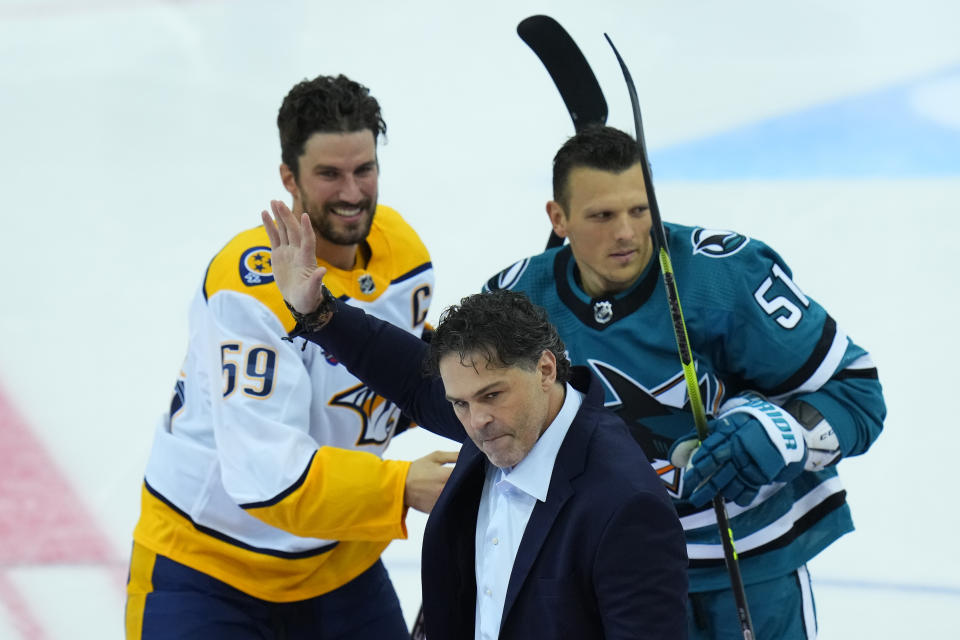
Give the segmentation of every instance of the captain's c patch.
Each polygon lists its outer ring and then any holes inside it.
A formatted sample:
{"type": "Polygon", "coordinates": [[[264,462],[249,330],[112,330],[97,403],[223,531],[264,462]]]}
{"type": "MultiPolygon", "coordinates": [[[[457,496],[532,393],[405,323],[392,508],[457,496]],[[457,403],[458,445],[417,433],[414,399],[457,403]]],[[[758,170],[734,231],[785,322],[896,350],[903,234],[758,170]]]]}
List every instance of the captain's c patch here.
{"type": "Polygon", "coordinates": [[[267,284],[274,281],[272,270],[271,252],[270,247],[260,246],[250,248],[243,253],[239,262],[239,269],[241,280],[248,286],[267,284]]]}

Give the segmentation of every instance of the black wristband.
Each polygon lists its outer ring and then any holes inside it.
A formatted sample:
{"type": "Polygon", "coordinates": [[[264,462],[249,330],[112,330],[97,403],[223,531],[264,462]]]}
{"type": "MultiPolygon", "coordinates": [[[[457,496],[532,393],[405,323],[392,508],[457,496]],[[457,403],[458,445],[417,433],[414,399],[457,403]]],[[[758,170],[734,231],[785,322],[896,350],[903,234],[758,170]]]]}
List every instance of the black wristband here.
{"type": "Polygon", "coordinates": [[[304,314],[296,311],[290,303],[284,300],[285,304],[290,311],[296,323],[294,329],[289,333],[289,337],[297,337],[303,334],[316,332],[323,328],[330,320],[335,310],[335,302],[336,298],[332,295],[325,285],[322,285],[321,293],[322,297],[321,302],[315,310],[309,313],[304,314]]]}

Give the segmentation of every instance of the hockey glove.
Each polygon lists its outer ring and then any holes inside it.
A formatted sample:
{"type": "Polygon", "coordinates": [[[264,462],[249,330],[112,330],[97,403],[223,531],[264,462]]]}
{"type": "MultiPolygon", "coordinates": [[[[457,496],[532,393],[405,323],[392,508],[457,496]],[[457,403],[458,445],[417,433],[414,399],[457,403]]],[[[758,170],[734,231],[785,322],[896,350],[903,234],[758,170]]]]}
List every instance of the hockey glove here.
{"type": "Polygon", "coordinates": [[[756,496],[762,486],[776,482],[788,483],[803,471],[807,455],[803,427],[786,411],[756,393],[736,399],[744,401],[708,424],[710,433],[698,448],[696,434],[680,440],[671,449],[671,462],[680,469],[685,469],[683,480],[683,495],[696,507],[702,506],[718,494],[742,506],[748,505],[756,496]]]}

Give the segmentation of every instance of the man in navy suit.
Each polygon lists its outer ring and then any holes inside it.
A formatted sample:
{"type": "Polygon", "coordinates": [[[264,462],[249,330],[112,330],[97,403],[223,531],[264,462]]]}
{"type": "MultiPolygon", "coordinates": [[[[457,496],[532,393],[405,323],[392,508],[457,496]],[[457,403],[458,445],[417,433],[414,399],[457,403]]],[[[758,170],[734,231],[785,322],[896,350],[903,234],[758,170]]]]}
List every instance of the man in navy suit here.
{"type": "Polygon", "coordinates": [[[291,335],[313,340],[380,395],[391,400],[423,427],[463,443],[456,465],[426,524],[422,565],[425,631],[429,640],[484,638],[686,638],[687,559],[682,529],[671,502],[646,457],[621,420],[604,408],[601,384],[584,368],[571,368],[561,339],[541,308],[532,305],[523,294],[507,291],[473,295],[445,311],[430,345],[331,296],[322,285],[323,269],[316,266],[314,239],[306,215],[298,222],[282,202],[273,202],[276,225],[266,212],[262,216],[271,241],[274,278],[299,323],[291,335]]]}

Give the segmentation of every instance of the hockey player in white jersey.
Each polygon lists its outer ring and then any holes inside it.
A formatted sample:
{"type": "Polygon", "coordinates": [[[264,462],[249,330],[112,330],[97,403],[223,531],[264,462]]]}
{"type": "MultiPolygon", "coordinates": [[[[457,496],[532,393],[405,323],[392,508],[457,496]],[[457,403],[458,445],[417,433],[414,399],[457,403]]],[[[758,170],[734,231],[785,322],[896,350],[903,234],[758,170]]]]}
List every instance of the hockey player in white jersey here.
{"type": "MultiPolygon", "coordinates": [[[[169,410],[159,421],[144,479],[140,519],[136,526],[127,593],[126,626],[127,638],[402,638],[409,637],[396,594],[379,556],[391,540],[406,537],[405,518],[408,506],[429,513],[447,478],[456,453],[438,452],[415,461],[384,460],[379,457],[405,421],[396,406],[375,394],[315,345],[281,339],[295,324],[271,276],[270,245],[262,226],[237,234],[211,261],[191,305],[188,351],[169,410]]],[[[378,103],[363,86],[343,76],[323,76],[296,84],[283,101],[277,120],[282,150],[281,178],[297,213],[308,212],[317,236],[317,262],[328,270],[327,285],[334,295],[418,336],[423,332],[434,283],[430,256],[417,235],[394,210],[378,204],[377,137],[386,130],[378,103]]]]}
{"type": "Polygon", "coordinates": [[[688,621],[690,638],[742,638],[711,499],[719,493],[726,499],[756,638],[786,640],[815,638],[816,622],[806,562],[854,526],[835,465],[844,458],[865,452],[880,432],[886,411],[877,372],[868,353],[851,341],[828,313],[793,282],[791,271],[777,253],[758,240],[734,232],[664,224],[711,433],[698,448],[662,278],[651,235],[651,215],[641,167],[641,149],[629,135],[607,126],[583,130],[564,144],[554,158],[554,197],[546,207],[555,233],[570,243],[516,263],[487,281],[485,290],[509,288],[521,291],[545,308],[567,346],[572,364],[590,366],[606,384],[606,402],[631,428],[675,501],[688,543],[690,590],[688,621]]]}

